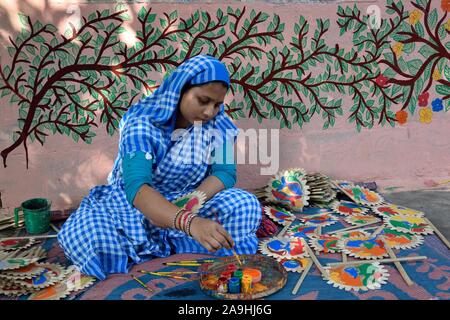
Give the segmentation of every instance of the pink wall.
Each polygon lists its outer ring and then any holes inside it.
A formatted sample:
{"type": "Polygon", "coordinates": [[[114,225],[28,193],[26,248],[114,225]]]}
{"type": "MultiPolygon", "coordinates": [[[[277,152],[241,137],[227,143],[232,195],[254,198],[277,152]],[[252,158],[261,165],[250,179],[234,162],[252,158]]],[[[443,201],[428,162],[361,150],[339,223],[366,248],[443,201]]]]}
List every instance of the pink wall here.
{"type": "MultiPolygon", "coordinates": [[[[432,123],[423,123],[417,110],[408,116],[407,124],[400,125],[396,122],[395,127],[374,125],[371,129],[363,129],[358,134],[354,124],[348,122],[349,109],[353,104],[351,94],[343,97],[342,108],[345,116],[337,117],[335,126],[322,130],[323,122],[322,117],[317,115],[301,128],[294,125],[292,129],[282,129],[280,136],[280,169],[298,166],[310,171],[319,171],[334,178],[356,181],[376,181],[383,191],[400,191],[438,187],[449,188],[445,181],[450,179],[450,114],[444,111],[433,113],[432,123]]],[[[106,178],[112,167],[117,149],[118,135],[108,136],[104,125],[97,121],[99,128],[93,128],[97,134],[90,145],[82,142],[75,143],[71,138],[61,135],[48,135],[43,146],[37,142],[28,141],[28,170],[26,166],[26,154],[22,145],[8,155],[7,167],[0,166],[0,190],[3,206],[11,208],[19,205],[23,200],[33,197],[47,197],[53,201],[53,209],[75,208],[93,186],[106,183],[106,178]]],[[[285,41],[290,41],[294,23],[298,22],[298,14],[302,15],[313,24],[316,18],[331,19],[331,28],[326,38],[332,43],[339,42],[340,46],[348,49],[353,46],[350,34],[340,37],[336,22],[337,4],[298,4],[278,5],[262,2],[233,4],[151,4],[154,13],[178,10],[180,16],[186,16],[198,9],[215,12],[219,6],[226,12],[227,6],[259,10],[271,14],[275,12],[286,25],[284,33],[285,41]]],[[[1,14],[0,28],[2,45],[8,44],[8,36],[15,37],[18,33],[19,21],[15,13],[20,11],[33,18],[62,27],[70,14],[66,12],[68,5],[54,1],[36,1],[26,0],[0,4],[1,14]]],[[[0,115],[0,151],[12,144],[11,133],[17,129],[18,109],[17,105],[9,103],[9,97],[1,98],[0,115]]],[[[238,165],[239,181],[237,186],[245,188],[259,187],[266,183],[270,176],[260,175],[260,165],[238,165]]],[[[265,119],[261,124],[254,118],[242,117],[235,122],[241,128],[279,128],[280,122],[276,119],[265,119]]],[[[113,4],[94,5],[80,4],[81,14],[86,16],[98,9],[113,8],[113,4]]],[[[2,65],[11,60],[4,45],[0,47],[2,65]]],[[[385,1],[375,1],[370,3],[380,5],[382,18],[386,18],[385,1]]],[[[130,14],[135,17],[142,4],[130,5],[130,14]]],[[[438,1],[433,1],[433,8],[438,8],[440,17],[443,13],[438,1]]],[[[401,104],[390,108],[394,113],[400,109],[401,104]]],[[[135,19],[129,26],[134,27],[138,24],[135,19]]],[[[367,4],[360,4],[364,13],[367,4]]],[[[430,90],[430,94],[437,97],[435,90],[430,90]]],[[[242,97],[237,93],[236,100],[241,101],[242,97]]],[[[240,145],[237,149],[242,150],[245,146],[240,145]]],[[[412,6],[404,4],[411,11],[412,6]]],[[[450,40],[447,32],[446,41],[450,40]]],[[[418,56],[412,52],[411,57],[418,56]]]]}

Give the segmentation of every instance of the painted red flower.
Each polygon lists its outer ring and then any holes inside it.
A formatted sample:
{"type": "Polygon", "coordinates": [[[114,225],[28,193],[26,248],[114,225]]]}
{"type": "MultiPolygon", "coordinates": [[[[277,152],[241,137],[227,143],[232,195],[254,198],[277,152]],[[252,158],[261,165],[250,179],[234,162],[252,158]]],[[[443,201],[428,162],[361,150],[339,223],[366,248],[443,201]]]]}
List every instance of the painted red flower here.
{"type": "Polygon", "coordinates": [[[426,107],[428,105],[429,93],[427,92],[423,92],[423,93],[419,95],[418,100],[419,106],[422,107],[426,107]]]}
{"type": "Polygon", "coordinates": [[[375,80],[378,85],[382,87],[383,87],[387,84],[388,78],[380,74],[376,79],[377,80],[375,80]]]}

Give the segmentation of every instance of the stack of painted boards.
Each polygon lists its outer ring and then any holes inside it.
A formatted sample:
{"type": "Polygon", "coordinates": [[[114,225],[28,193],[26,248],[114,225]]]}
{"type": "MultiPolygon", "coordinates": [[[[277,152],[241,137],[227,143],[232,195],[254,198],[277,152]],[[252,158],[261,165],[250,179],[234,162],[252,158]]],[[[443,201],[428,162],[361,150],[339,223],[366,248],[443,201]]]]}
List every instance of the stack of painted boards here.
{"type": "MultiPolygon", "coordinates": [[[[271,179],[266,187],[263,203],[265,214],[284,228],[274,237],[268,238],[260,243],[260,250],[263,254],[275,258],[289,271],[301,273],[292,294],[296,294],[313,263],[318,268],[324,280],[335,287],[347,290],[361,290],[378,289],[389,280],[389,274],[383,264],[393,262],[408,286],[413,284],[400,262],[425,260],[426,256],[397,257],[392,249],[405,250],[422,245],[424,236],[434,233],[450,248],[448,241],[426,217],[423,212],[386,202],[381,195],[376,192],[348,181],[336,181],[319,174],[309,175],[301,167],[281,171],[271,179]],[[313,181],[310,177],[320,177],[321,187],[325,190],[334,189],[335,193],[323,193],[324,199],[316,196],[312,202],[311,194],[320,195],[307,183],[313,181]],[[343,262],[322,265],[318,258],[329,253],[341,253],[343,262]],[[344,222],[351,226],[341,229],[328,231],[328,227],[339,221],[344,222]]],[[[255,194],[261,199],[261,189],[255,194]]]]}
{"type": "MultiPolygon", "coordinates": [[[[13,216],[7,215],[7,210],[3,208],[0,208],[0,231],[3,230],[16,227],[13,216]]],[[[20,213],[18,222],[17,227],[22,227],[24,222],[22,213],[20,213]]]]}
{"type": "Polygon", "coordinates": [[[94,283],[94,278],[81,274],[73,265],[66,268],[56,263],[51,263],[39,262],[46,258],[47,252],[40,246],[35,245],[39,243],[32,237],[16,238],[0,239],[0,295],[12,296],[10,297],[28,295],[28,300],[58,300],[66,297],[89,286],[94,283]]]}

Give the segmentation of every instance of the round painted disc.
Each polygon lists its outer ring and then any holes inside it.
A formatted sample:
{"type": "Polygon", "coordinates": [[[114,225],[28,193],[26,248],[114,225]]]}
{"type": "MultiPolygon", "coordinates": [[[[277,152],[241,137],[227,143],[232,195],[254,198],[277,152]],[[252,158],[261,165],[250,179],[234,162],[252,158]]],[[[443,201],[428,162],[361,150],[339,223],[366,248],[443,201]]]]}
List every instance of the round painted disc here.
{"type": "Polygon", "coordinates": [[[359,291],[360,290],[379,289],[383,283],[385,284],[389,276],[387,271],[381,264],[374,262],[376,263],[366,263],[354,266],[347,266],[325,267],[327,274],[328,275],[324,278],[329,281],[327,282],[340,289],[359,291]]]}
{"type": "Polygon", "coordinates": [[[347,187],[343,187],[342,190],[343,191],[355,201],[356,203],[364,205],[373,206],[381,204],[384,200],[382,196],[375,192],[363,187],[357,186],[351,186],[347,187]]]}
{"type": "Polygon", "coordinates": [[[38,261],[39,260],[35,258],[31,259],[16,258],[14,259],[0,260],[0,271],[3,270],[13,270],[21,268],[38,261]]]}
{"type": "Polygon", "coordinates": [[[343,252],[349,255],[357,258],[366,259],[377,259],[389,256],[387,251],[382,240],[375,237],[371,238],[370,236],[368,237],[355,237],[344,239],[339,242],[339,246],[343,252]]]}
{"type": "Polygon", "coordinates": [[[393,204],[384,204],[373,208],[373,211],[378,214],[386,218],[397,215],[411,216],[415,216],[420,217],[424,216],[423,212],[397,205],[393,204]]]}
{"type": "Polygon", "coordinates": [[[308,205],[309,193],[309,189],[305,181],[304,171],[298,170],[285,170],[277,174],[269,183],[266,189],[268,200],[283,204],[293,210],[301,211],[304,206],[308,205]]]}
{"type": "Polygon", "coordinates": [[[304,270],[308,263],[309,259],[305,258],[294,258],[290,259],[283,259],[279,260],[280,264],[289,272],[301,272],[304,270]]]}
{"type": "Polygon", "coordinates": [[[417,234],[432,234],[433,230],[429,224],[422,217],[414,216],[395,215],[387,218],[384,220],[386,225],[390,228],[398,231],[403,232],[417,234]]]}
{"type": "Polygon", "coordinates": [[[332,208],[334,212],[345,216],[358,215],[363,215],[368,212],[368,208],[365,207],[348,201],[337,201],[331,205],[332,208]]]}
{"type": "Polygon", "coordinates": [[[323,234],[325,235],[310,235],[310,241],[309,241],[312,248],[317,251],[327,253],[334,253],[340,251],[340,249],[338,246],[338,242],[341,238],[335,235],[329,235],[323,234]]]}
{"type": "Polygon", "coordinates": [[[271,218],[274,221],[283,225],[287,225],[293,221],[295,220],[295,216],[289,211],[279,207],[273,206],[265,206],[264,209],[265,214],[271,218]]]}
{"type": "Polygon", "coordinates": [[[265,255],[280,259],[284,258],[288,259],[293,258],[298,258],[306,256],[306,251],[302,242],[300,238],[291,237],[289,238],[280,239],[276,238],[273,238],[262,241],[259,246],[261,252],[265,255]]]}
{"type": "Polygon", "coordinates": [[[322,227],[331,225],[337,222],[338,220],[337,218],[330,214],[323,214],[323,215],[312,217],[304,216],[300,218],[299,219],[304,223],[308,225],[321,226],[323,226],[322,227]]]}
{"type": "Polygon", "coordinates": [[[384,235],[385,240],[390,247],[396,249],[411,249],[417,247],[423,243],[423,238],[421,235],[401,232],[393,229],[388,228],[384,228],[381,234],[384,235]]]}
{"type": "Polygon", "coordinates": [[[310,234],[312,234],[316,232],[317,228],[317,226],[309,225],[298,225],[288,229],[288,230],[286,233],[287,236],[292,237],[300,237],[305,238],[310,234]]]}
{"type": "Polygon", "coordinates": [[[34,243],[34,239],[12,239],[10,240],[6,240],[0,241],[0,251],[17,250],[26,248],[30,246],[34,243]]]}
{"type": "Polygon", "coordinates": [[[345,221],[346,222],[352,225],[358,226],[377,222],[381,220],[379,218],[369,215],[352,215],[350,216],[349,216],[344,219],[345,221]]]}

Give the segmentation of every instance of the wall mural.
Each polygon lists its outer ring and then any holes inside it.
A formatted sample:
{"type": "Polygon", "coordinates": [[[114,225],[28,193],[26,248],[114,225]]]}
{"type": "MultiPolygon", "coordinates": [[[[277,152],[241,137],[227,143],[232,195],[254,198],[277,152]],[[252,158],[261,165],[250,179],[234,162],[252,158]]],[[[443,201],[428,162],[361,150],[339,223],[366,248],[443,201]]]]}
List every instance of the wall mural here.
{"type": "Polygon", "coordinates": [[[450,40],[450,20],[444,7],[431,8],[431,0],[414,0],[409,12],[400,1],[388,0],[384,9],[387,17],[374,29],[371,16],[356,6],[338,6],[336,21],[317,19],[313,23],[300,16],[288,35],[279,16],[242,7],[210,12],[198,10],[186,17],[178,16],[178,11],[154,13],[151,7],[142,7],[136,17],[139,23],[136,35],[137,41],[132,47],[120,40],[119,35],[125,31],[123,23],[131,18],[121,3],[113,10],[96,11],[83,18],[79,29],[72,26],[63,34],[58,34],[56,26],[35,21],[21,13],[22,31],[14,37],[10,35],[9,60],[0,64],[0,97],[9,98],[9,104],[18,108],[18,130],[12,133],[12,144],[1,151],[4,168],[11,152],[20,146],[25,148],[27,169],[29,161],[27,143],[37,141],[43,146],[48,135],[63,134],[90,144],[95,135],[92,129],[102,123],[111,136],[117,130],[119,121],[129,106],[159,87],[154,75],[171,71],[189,57],[202,53],[208,53],[227,63],[232,79],[231,93],[237,98],[225,107],[232,118],[278,119],[281,128],[308,123],[314,117],[322,117],[324,130],[334,126],[336,117],[345,115],[358,131],[366,127],[405,124],[411,116],[418,112],[422,123],[429,123],[436,113],[450,110],[450,40]],[[331,28],[339,28],[340,36],[351,32],[353,47],[343,49],[338,38],[326,36],[331,28]],[[347,108],[342,101],[344,97],[350,98],[353,104],[347,108]]]}

